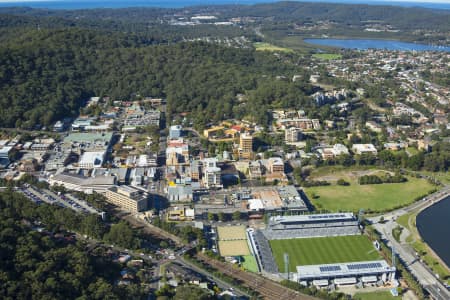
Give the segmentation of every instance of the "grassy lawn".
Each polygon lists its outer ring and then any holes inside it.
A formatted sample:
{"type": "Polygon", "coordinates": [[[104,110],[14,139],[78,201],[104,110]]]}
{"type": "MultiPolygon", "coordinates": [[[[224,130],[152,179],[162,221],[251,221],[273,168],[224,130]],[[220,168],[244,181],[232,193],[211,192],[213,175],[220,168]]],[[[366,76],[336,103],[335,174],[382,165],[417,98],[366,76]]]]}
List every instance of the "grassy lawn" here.
{"type": "Polygon", "coordinates": [[[318,54],[313,54],[312,56],[319,59],[324,60],[330,60],[341,59],[342,57],[343,56],[339,54],[327,53],[316,53],[318,54]]]}
{"type": "Polygon", "coordinates": [[[392,296],[391,292],[389,291],[384,291],[382,292],[377,292],[361,293],[357,293],[355,294],[353,299],[358,300],[382,300],[380,299],[386,300],[390,300],[401,299],[401,296],[396,297],[392,296]]]}
{"type": "Polygon", "coordinates": [[[274,51],[283,52],[293,52],[293,50],[292,49],[280,47],[269,43],[259,42],[255,43],[254,42],[254,46],[257,51],[271,51],[276,52],[274,51]]]}
{"type": "Polygon", "coordinates": [[[242,265],[244,268],[245,269],[252,272],[258,272],[258,269],[256,260],[254,256],[252,255],[247,255],[242,257],[243,258],[242,265]]]}
{"type": "Polygon", "coordinates": [[[406,149],[407,153],[409,153],[411,155],[415,155],[419,153],[419,149],[418,151],[417,148],[413,147],[409,147],[406,149]]]}
{"type": "Polygon", "coordinates": [[[367,185],[359,185],[354,178],[345,178],[351,182],[351,186],[339,186],[335,185],[305,188],[305,191],[315,207],[318,209],[323,209],[331,211],[357,211],[360,209],[375,211],[382,211],[391,210],[414,202],[416,198],[427,194],[436,188],[426,180],[408,177],[408,182],[402,183],[379,184],[367,185]]]}
{"type": "Polygon", "coordinates": [[[374,260],[380,259],[380,255],[366,236],[357,235],[355,236],[346,236],[315,238],[307,238],[283,240],[271,240],[270,243],[275,260],[280,270],[284,271],[284,263],[283,256],[285,252],[289,254],[289,267],[291,271],[295,270],[296,266],[303,265],[324,264],[374,260]]]}

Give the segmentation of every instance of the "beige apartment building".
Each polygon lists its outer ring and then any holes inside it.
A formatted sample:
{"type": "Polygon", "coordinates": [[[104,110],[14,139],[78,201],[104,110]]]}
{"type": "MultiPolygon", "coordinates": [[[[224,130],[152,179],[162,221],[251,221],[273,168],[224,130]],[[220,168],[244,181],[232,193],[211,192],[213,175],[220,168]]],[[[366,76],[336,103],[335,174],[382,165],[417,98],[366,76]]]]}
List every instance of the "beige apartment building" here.
{"type": "Polygon", "coordinates": [[[111,188],[106,191],[106,195],[107,201],[125,210],[132,212],[137,212],[144,211],[148,209],[148,199],[147,194],[141,191],[131,187],[127,186],[116,186],[111,188]]]}

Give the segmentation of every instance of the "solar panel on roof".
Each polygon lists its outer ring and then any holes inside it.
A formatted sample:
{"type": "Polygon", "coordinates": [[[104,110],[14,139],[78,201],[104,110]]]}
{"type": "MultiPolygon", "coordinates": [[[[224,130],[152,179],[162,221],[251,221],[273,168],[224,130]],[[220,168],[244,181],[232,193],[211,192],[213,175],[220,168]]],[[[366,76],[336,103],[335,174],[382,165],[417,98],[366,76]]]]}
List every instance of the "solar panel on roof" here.
{"type": "Polygon", "coordinates": [[[341,267],[339,266],[322,266],[318,268],[321,270],[319,271],[324,272],[331,272],[340,271],[341,269],[341,267]]]}
{"type": "Polygon", "coordinates": [[[375,263],[371,263],[355,264],[351,264],[347,265],[348,269],[350,270],[367,269],[381,268],[382,267],[381,263],[377,263],[379,262],[375,263]]]}

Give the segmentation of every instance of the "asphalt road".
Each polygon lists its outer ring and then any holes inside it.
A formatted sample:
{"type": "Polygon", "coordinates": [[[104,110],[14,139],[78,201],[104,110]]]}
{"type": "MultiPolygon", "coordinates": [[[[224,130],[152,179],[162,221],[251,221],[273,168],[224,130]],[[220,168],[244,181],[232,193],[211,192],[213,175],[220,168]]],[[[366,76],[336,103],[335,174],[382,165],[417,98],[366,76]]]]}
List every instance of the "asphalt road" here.
{"type": "Polygon", "coordinates": [[[409,212],[417,210],[421,210],[431,205],[437,201],[445,198],[450,195],[450,188],[447,186],[440,191],[428,196],[423,200],[415,203],[408,207],[394,211],[384,215],[383,216],[387,221],[383,223],[378,223],[380,217],[368,218],[373,222],[375,229],[382,234],[382,238],[388,241],[388,247],[394,247],[399,257],[405,264],[410,271],[417,279],[424,289],[428,291],[433,298],[439,300],[450,300],[450,293],[442,283],[438,280],[430,269],[418,259],[413,248],[408,244],[397,242],[392,235],[392,231],[398,224],[394,222],[394,219],[409,212]]]}

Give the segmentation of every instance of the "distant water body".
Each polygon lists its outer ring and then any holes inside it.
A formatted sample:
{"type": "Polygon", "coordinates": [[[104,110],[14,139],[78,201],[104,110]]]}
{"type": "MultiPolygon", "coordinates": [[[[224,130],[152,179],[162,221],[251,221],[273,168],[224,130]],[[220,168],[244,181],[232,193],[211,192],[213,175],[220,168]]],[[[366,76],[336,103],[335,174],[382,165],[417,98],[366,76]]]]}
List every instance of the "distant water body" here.
{"type": "MultiPolygon", "coordinates": [[[[4,7],[21,6],[37,8],[60,9],[81,9],[104,8],[148,7],[178,8],[187,6],[206,5],[243,4],[248,5],[263,3],[268,3],[279,2],[276,0],[165,0],[131,0],[127,1],[121,0],[99,0],[95,1],[85,0],[61,0],[47,1],[33,0],[31,1],[24,1],[0,2],[0,7],[4,7]]],[[[385,1],[375,0],[371,1],[355,0],[311,0],[298,2],[314,2],[321,3],[325,2],[332,3],[361,4],[384,5],[391,5],[407,7],[422,7],[434,9],[441,9],[450,10],[450,3],[413,2],[401,1],[385,1]]]]}
{"type": "Polygon", "coordinates": [[[416,222],[418,230],[421,236],[425,241],[444,262],[450,267],[450,244],[449,240],[450,234],[450,197],[447,198],[421,212],[417,217],[416,222]]]}
{"type": "Polygon", "coordinates": [[[384,49],[389,50],[412,51],[441,51],[450,52],[450,46],[437,46],[429,45],[388,40],[354,39],[305,39],[304,41],[311,44],[334,47],[340,48],[353,49],[365,50],[370,49],[384,49]]]}

